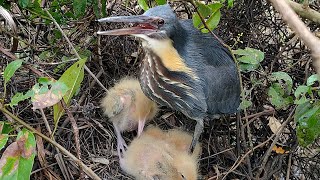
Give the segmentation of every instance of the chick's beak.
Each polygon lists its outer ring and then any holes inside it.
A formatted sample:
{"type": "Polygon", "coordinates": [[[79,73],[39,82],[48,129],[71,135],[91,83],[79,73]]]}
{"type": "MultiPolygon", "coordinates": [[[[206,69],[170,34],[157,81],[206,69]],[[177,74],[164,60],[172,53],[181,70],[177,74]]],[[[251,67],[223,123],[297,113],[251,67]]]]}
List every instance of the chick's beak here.
{"type": "Polygon", "coordinates": [[[98,20],[98,22],[111,22],[134,23],[134,26],[129,28],[116,29],[112,30],[104,31],[98,31],[97,34],[102,35],[123,35],[142,34],[147,34],[157,32],[159,28],[158,25],[159,21],[163,20],[162,19],[158,17],[148,16],[142,15],[138,15],[136,16],[122,16],[103,18],[98,20]]]}

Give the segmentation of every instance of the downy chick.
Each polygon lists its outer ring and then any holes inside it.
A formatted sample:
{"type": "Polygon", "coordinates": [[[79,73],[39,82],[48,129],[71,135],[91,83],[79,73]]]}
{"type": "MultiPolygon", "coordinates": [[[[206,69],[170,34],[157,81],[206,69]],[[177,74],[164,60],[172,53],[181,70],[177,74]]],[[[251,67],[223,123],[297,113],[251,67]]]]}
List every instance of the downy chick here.
{"type": "Polygon", "coordinates": [[[134,130],[138,128],[138,137],[142,133],[145,123],[155,117],[158,110],[157,104],[152,101],[145,96],[142,91],[138,80],[134,78],[126,77],[115,84],[114,87],[110,88],[107,95],[102,99],[101,105],[105,115],[107,115],[109,119],[113,124],[114,128],[117,138],[117,152],[121,162],[123,157],[123,153],[127,147],[127,145],[121,135],[121,132],[134,130]]]}
{"type": "Polygon", "coordinates": [[[121,163],[121,167],[124,171],[133,176],[138,180],[146,180],[144,179],[153,180],[197,180],[197,162],[200,151],[200,145],[197,144],[194,152],[190,155],[187,151],[192,140],[192,136],[180,130],[170,130],[166,132],[156,127],[148,127],[146,131],[138,138],[134,139],[127,149],[124,153],[124,157],[121,163]],[[186,140],[183,142],[177,142],[181,140],[186,140]]]}

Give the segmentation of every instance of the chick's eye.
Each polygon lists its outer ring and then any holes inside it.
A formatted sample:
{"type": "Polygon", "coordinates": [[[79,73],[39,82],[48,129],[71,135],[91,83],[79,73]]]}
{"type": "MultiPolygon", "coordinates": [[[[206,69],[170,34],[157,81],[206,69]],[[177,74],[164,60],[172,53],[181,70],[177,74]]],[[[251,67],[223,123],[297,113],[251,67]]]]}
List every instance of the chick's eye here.
{"type": "Polygon", "coordinates": [[[181,175],[182,179],[185,180],[187,179],[185,177],[182,173],[181,175]]]}
{"type": "Polygon", "coordinates": [[[161,26],[162,25],[164,24],[164,20],[163,19],[159,19],[157,22],[157,24],[161,26]]]}

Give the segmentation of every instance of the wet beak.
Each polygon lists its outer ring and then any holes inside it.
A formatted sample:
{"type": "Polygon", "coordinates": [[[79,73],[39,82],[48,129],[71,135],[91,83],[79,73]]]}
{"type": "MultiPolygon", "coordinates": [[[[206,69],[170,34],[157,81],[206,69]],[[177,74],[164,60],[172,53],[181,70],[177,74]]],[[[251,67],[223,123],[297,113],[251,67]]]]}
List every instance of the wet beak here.
{"type": "Polygon", "coordinates": [[[143,34],[147,34],[157,32],[158,28],[158,26],[156,22],[160,19],[159,17],[155,17],[142,15],[139,15],[135,16],[122,16],[103,18],[97,21],[102,23],[104,22],[129,23],[133,23],[134,25],[135,26],[129,28],[117,29],[105,31],[98,31],[97,34],[102,35],[124,35],[143,34]]]}

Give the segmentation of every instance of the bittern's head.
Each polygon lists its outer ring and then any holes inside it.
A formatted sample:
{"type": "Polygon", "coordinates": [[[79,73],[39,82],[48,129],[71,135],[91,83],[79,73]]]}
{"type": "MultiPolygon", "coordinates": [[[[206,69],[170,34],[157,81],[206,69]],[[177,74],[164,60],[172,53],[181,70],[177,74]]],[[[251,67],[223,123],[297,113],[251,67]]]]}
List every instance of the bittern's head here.
{"type": "Polygon", "coordinates": [[[154,40],[160,40],[169,39],[176,31],[178,20],[176,16],[168,4],[167,5],[163,5],[152,8],[147,11],[143,15],[131,16],[121,16],[104,18],[97,20],[100,22],[113,22],[134,23],[133,27],[120,29],[116,29],[107,31],[99,31],[98,34],[103,35],[131,35],[142,38],[147,41],[154,40]]]}

